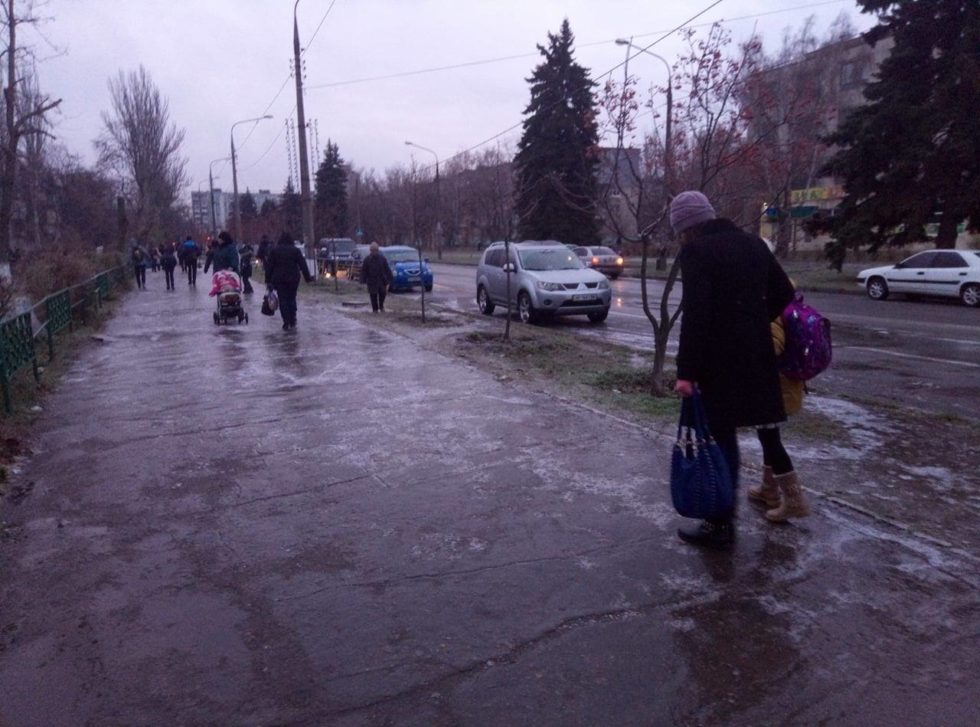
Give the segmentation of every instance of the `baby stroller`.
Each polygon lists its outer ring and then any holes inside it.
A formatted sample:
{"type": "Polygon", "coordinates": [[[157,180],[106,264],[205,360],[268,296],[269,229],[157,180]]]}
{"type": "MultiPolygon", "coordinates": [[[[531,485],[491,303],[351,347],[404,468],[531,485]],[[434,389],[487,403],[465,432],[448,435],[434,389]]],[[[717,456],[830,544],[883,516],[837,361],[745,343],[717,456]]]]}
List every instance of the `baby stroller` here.
{"type": "Polygon", "coordinates": [[[232,319],[236,319],[238,323],[248,323],[248,315],[243,306],[242,285],[239,275],[229,270],[223,270],[214,273],[212,279],[212,288],[209,295],[217,298],[217,309],[213,314],[213,320],[216,325],[227,322],[232,319]]]}

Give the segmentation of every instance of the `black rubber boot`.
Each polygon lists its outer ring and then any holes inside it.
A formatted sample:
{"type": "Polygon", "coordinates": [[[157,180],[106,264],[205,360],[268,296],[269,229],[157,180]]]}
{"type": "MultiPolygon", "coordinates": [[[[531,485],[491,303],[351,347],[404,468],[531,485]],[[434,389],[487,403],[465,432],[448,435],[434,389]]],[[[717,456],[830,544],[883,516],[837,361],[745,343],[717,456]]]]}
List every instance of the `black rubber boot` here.
{"type": "Polygon", "coordinates": [[[735,527],[733,519],[726,520],[703,521],[693,525],[678,528],[678,536],[684,541],[693,545],[719,550],[729,550],[735,543],[735,527]]]}

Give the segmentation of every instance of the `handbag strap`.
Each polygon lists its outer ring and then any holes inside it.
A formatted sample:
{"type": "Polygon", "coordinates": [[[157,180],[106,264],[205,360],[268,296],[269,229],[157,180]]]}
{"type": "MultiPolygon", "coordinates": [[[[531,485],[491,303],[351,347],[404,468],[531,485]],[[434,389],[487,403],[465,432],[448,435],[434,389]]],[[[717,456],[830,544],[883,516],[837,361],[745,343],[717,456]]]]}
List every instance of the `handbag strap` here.
{"type": "Polygon", "coordinates": [[[707,441],[713,440],[707,422],[707,417],[699,390],[695,389],[693,395],[690,397],[693,414],[693,427],[698,438],[707,441]]]}

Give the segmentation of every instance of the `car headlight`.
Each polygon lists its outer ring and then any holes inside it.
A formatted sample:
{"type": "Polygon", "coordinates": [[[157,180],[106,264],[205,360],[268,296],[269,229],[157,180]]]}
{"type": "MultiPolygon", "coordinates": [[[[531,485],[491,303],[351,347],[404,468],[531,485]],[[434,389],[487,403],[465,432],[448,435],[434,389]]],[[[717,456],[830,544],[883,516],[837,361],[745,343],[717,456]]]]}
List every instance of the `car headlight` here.
{"type": "Polygon", "coordinates": [[[537,287],[542,290],[549,291],[559,291],[564,290],[564,286],[562,284],[558,283],[543,281],[537,281],[537,287]]]}
{"type": "Polygon", "coordinates": [[[611,288],[610,287],[608,281],[604,279],[598,282],[598,288],[603,290],[611,288]]]}

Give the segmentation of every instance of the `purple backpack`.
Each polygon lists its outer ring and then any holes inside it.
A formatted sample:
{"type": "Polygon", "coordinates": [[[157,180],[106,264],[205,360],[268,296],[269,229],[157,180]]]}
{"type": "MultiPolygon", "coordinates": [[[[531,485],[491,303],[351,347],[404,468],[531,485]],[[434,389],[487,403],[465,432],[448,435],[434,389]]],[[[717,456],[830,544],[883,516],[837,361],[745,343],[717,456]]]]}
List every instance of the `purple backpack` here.
{"type": "Polygon", "coordinates": [[[804,302],[802,293],[797,292],[782,314],[785,337],[784,349],[777,362],[780,373],[791,379],[807,381],[821,373],[830,365],[832,358],[831,328],[830,321],[804,302]]]}

